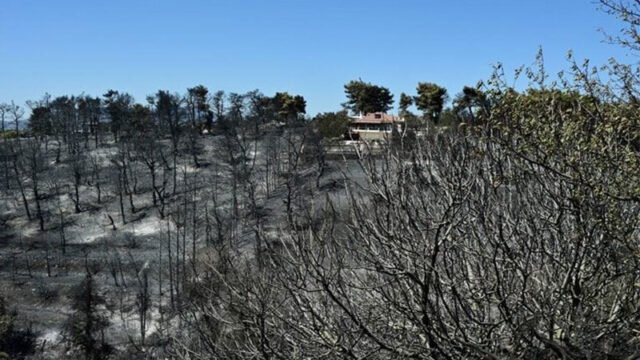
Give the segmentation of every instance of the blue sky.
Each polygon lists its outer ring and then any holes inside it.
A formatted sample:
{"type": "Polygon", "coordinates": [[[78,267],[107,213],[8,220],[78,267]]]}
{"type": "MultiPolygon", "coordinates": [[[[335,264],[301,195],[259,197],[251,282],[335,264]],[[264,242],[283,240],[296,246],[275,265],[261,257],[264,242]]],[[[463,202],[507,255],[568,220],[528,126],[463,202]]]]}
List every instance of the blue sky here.
{"type": "Polygon", "coordinates": [[[551,73],[566,67],[565,55],[571,48],[578,59],[587,58],[600,65],[612,56],[627,62],[638,60],[623,49],[604,43],[599,27],[614,33],[621,25],[617,20],[599,11],[591,0],[397,0],[393,1],[363,0],[95,0],[5,0],[0,13],[0,102],[38,99],[46,92],[57,95],[86,93],[99,96],[111,88],[131,93],[139,102],[159,89],[184,92],[187,88],[201,83],[213,90],[243,92],[257,88],[269,96],[279,90],[306,96],[309,114],[339,109],[344,99],[343,85],[350,80],[359,78],[391,89],[397,101],[401,92],[414,93],[418,81],[435,82],[447,87],[452,96],[463,87],[489,77],[493,64],[500,62],[508,69],[531,64],[539,47],[543,48],[547,67],[551,73]]]}

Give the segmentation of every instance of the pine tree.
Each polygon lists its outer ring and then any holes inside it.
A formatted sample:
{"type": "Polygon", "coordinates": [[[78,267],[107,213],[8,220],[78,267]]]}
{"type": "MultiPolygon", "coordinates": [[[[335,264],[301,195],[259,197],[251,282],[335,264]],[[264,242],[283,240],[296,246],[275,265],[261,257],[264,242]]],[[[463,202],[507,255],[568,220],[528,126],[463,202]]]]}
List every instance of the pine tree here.
{"type": "Polygon", "coordinates": [[[72,307],[75,311],[71,316],[68,326],[68,330],[70,337],[70,341],[73,346],[82,352],[87,360],[105,359],[113,350],[105,341],[104,336],[104,329],[109,326],[109,322],[107,318],[100,314],[97,308],[97,306],[105,301],[97,294],[95,282],[93,275],[88,271],[86,277],[76,288],[72,295],[72,307]]]}

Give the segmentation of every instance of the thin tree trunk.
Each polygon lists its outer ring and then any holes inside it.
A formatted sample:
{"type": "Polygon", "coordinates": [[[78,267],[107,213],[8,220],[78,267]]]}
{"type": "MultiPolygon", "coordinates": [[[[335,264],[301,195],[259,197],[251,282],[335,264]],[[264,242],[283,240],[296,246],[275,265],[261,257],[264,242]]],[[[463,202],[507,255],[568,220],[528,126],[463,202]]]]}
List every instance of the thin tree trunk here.
{"type": "Polygon", "coordinates": [[[172,195],[174,195],[175,197],[177,186],[177,150],[176,146],[174,146],[173,153],[173,170],[172,168],[173,176],[173,186],[172,195]]]}
{"type": "Polygon", "coordinates": [[[74,191],[75,199],[74,203],[75,207],[75,213],[80,213],[81,211],[79,204],[80,204],[79,193],[80,180],[81,180],[80,174],[77,171],[74,175],[74,191]]]}
{"type": "Polygon", "coordinates": [[[180,268],[180,248],[181,250],[180,241],[180,227],[176,226],[176,235],[175,242],[176,240],[175,269],[175,289],[174,287],[176,297],[176,301],[179,302],[180,300],[180,283],[181,279],[180,277],[181,273],[180,268]]]}
{"type": "Polygon", "coordinates": [[[50,246],[49,239],[47,236],[46,243],[46,263],[47,277],[51,277],[50,255],[50,246]]]}
{"type": "Polygon", "coordinates": [[[133,192],[129,185],[126,162],[127,161],[123,160],[123,186],[126,193],[127,194],[131,212],[134,214],[136,213],[136,209],[134,204],[133,201],[133,192]]]}
{"type": "Polygon", "coordinates": [[[66,243],[65,222],[64,213],[60,196],[60,192],[58,184],[56,182],[55,187],[56,198],[58,199],[58,210],[59,222],[59,226],[61,245],[62,254],[65,255],[66,253],[66,243]]]}
{"type": "Polygon", "coordinates": [[[120,171],[118,181],[118,186],[119,204],[121,216],[123,224],[123,225],[126,224],[123,194],[124,189],[122,176],[122,171],[120,171]]]}
{"type": "Polygon", "coordinates": [[[160,319],[161,327],[164,321],[163,314],[163,307],[162,303],[163,299],[163,272],[164,266],[163,268],[162,248],[163,250],[162,242],[160,242],[160,246],[158,248],[158,311],[160,315],[160,319]]]}
{"type": "Polygon", "coordinates": [[[197,201],[196,203],[197,191],[195,177],[194,178],[192,198],[192,261],[191,261],[193,269],[193,276],[197,276],[196,272],[196,250],[197,228],[197,201]]]}
{"type": "MultiPolygon", "coordinates": [[[[40,195],[38,189],[38,183],[35,179],[31,182],[33,183],[33,187],[34,199],[36,203],[36,206],[37,216],[39,220],[39,226],[41,231],[45,231],[44,224],[44,216],[41,208],[40,199],[40,195]]],[[[37,175],[34,175],[34,179],[35,177],[37,175]]]]}
{"type": "Polygon", "coordinates": [[[175,310],[174,287],[174,277],[173,264],[171,245],[171,233],[170,224],[171,223],[167,222],[167,254],[168,258],[169,280],[169,285],[170,297],[171,309],[175,310]]]}
{"type": "Polygon", "coordinates": [[[18,167],[17,160],[18,162],[17,154],[13,154],[13,168],[15,175],[16,182],[19,188],[27,216],[28,220],[30,221],[32,220],[32,216],[29,207],[24,187],[20,178],[20,173],[18,167]]]}

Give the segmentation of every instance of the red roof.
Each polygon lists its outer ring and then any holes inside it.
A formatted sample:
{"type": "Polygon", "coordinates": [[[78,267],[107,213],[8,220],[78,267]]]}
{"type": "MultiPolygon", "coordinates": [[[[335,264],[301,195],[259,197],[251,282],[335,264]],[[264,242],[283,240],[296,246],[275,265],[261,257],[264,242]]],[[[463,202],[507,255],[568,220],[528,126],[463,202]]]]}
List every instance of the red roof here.
{"type": "Polygon", "coordinates": [[[404,120],[399,117],[379,112],[374,113],[369,113],[363,116],[356,117],[352,119],[352,124],[392,124],[397,122],[401,122],[404,120]]]}

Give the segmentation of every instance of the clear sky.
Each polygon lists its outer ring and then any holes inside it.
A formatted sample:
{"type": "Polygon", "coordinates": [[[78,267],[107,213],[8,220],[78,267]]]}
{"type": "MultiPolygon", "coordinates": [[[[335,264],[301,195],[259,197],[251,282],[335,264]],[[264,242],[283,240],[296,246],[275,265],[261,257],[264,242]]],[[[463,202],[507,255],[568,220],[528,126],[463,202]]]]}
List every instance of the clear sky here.
{"type": "Polygon", "coordinates": [[[543,48],[548,69],[553,72],[566,67],[565,54],[572,48],[577,58],[588,58],[600,65],[612,56],[627,62],[637,60],[618,47],[604,43],[599,27],[614,33],[621,25],[617,20],[599,11],[591,0],[268,0],[4,0],[0,10],[0,102],[39,99],[46,91],[55,96],[85,93],[99,96],[111,88],[130,93],[140,102],[160,88],[183,93],[187,88],[201,83],[210,89],[240,92],[257,89],[268,95],[281,91],[304,95],[309,113],[338,110],[344,99],[343,84],[357,78],[390,88],[398,100],[400,92],[414,93],[418,81],[435,82],[446,87],[453,96],[464,86],[490,76],[492,64],[503,63],[507,69],[532,64],[538,47],[543,48]]]}

